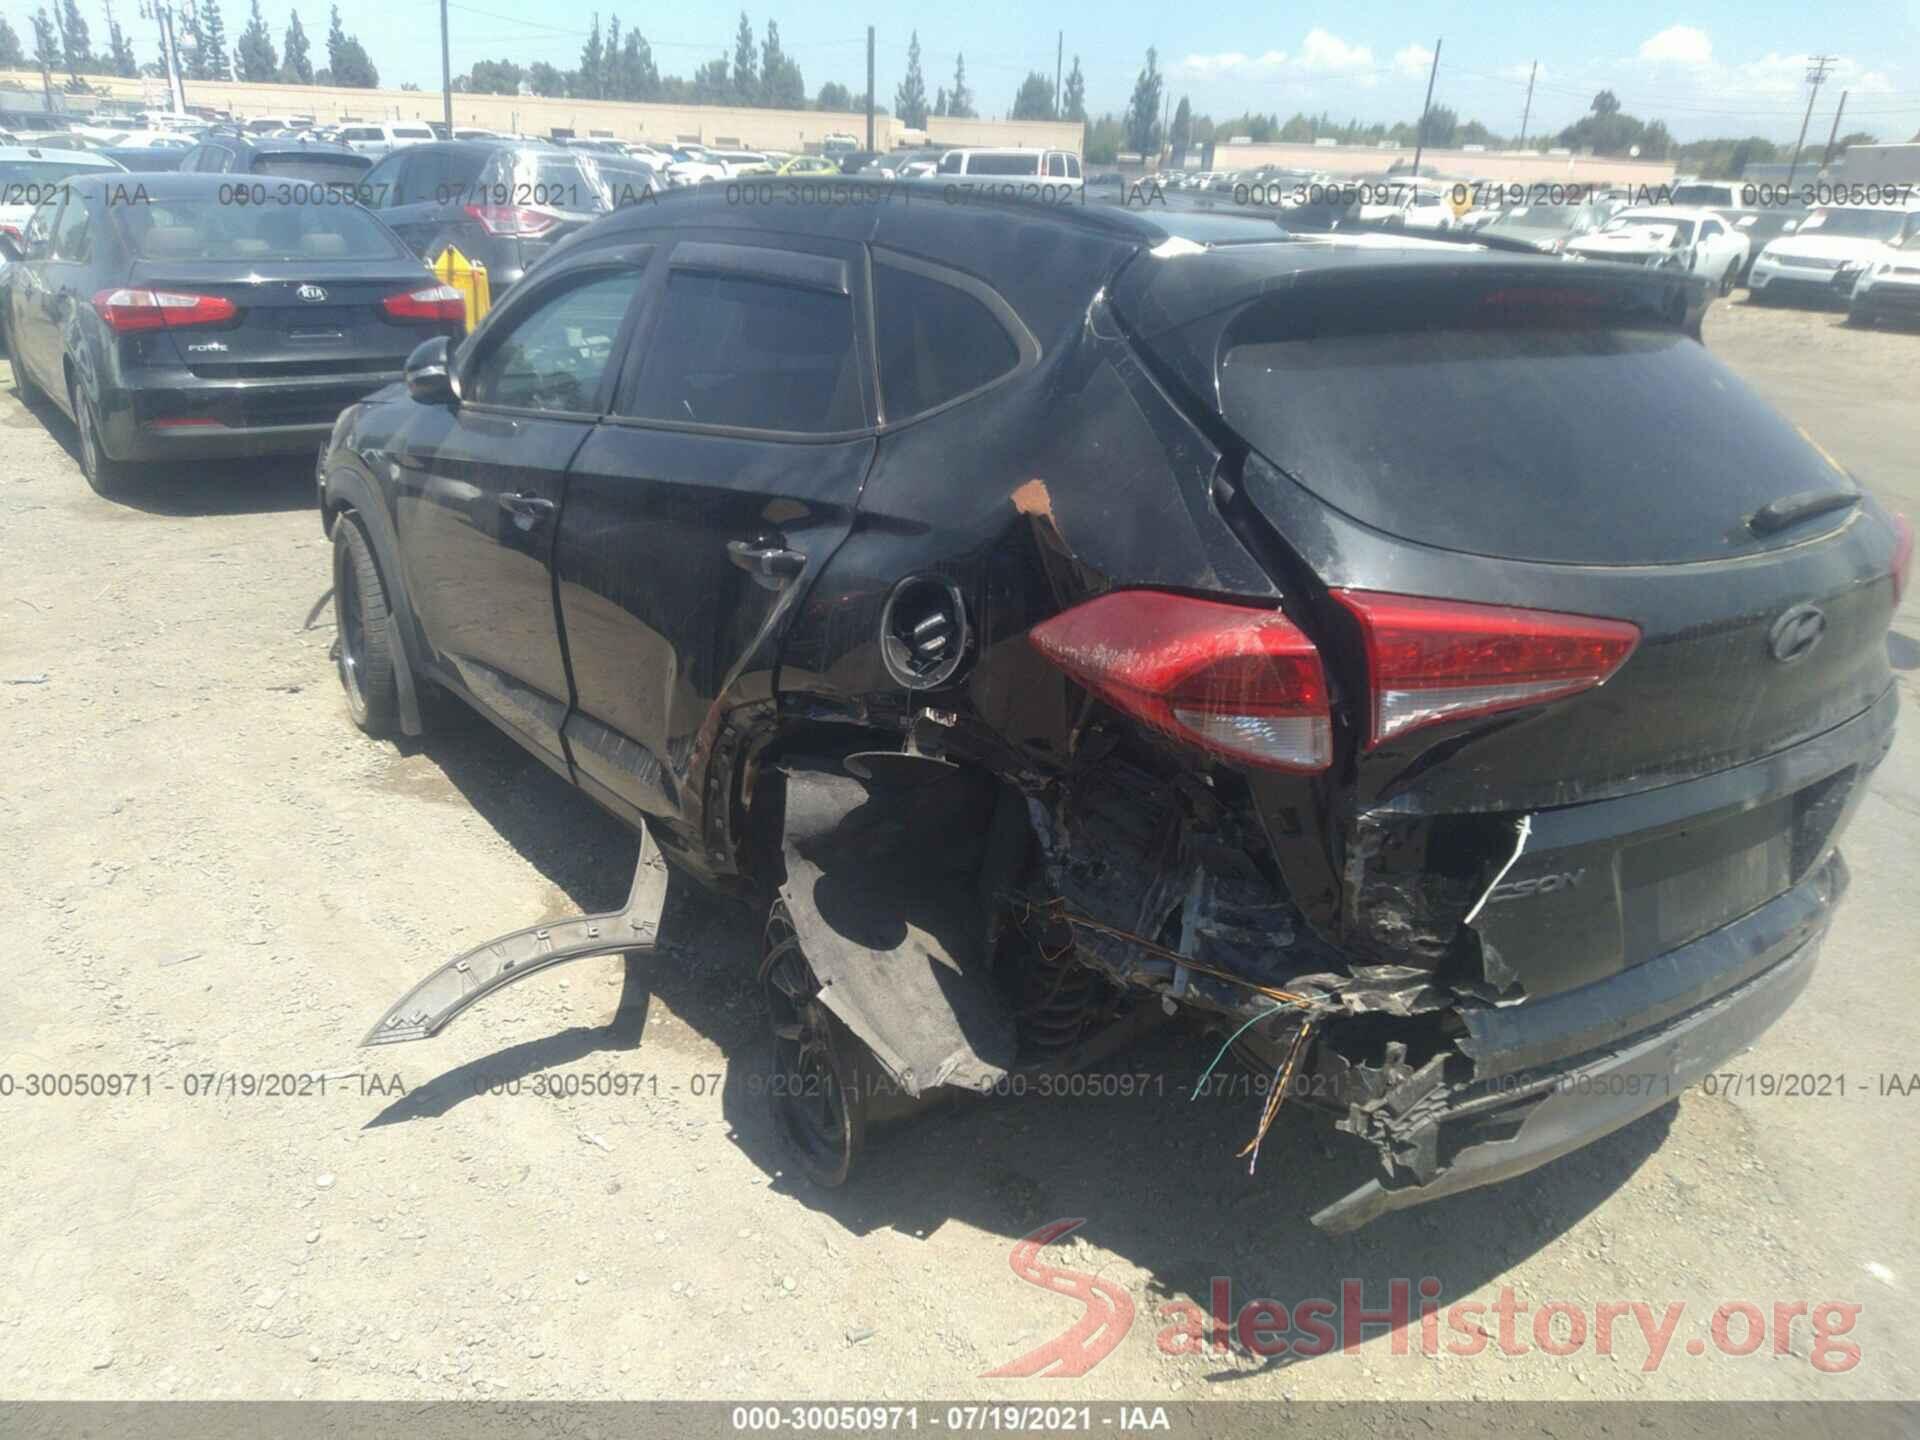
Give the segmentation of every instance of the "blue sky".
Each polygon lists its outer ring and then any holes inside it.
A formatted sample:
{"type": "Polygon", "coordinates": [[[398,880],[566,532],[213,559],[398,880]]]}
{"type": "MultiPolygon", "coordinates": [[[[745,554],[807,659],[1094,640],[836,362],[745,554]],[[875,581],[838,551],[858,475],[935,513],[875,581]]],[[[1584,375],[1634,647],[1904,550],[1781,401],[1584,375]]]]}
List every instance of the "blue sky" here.
{"type": "MultiPolygon", "coordinates": [[[[1530,132],[1558,128],[1579,117],[1599,88],[1612,88],[1630,113],[1663,120],[1678,137],[1756,133],[1792,141],[1806,103],[1805,56],[1818,51],[1839,57],[1821,94],[1810,133],[1823,141],[1842,89],[1851,91],[1843,126],[1904,142],[1920,129],[1920,1],[1818,8],[1775,0],[1689,4],[1684,0],[1625,0],[1560,9],[1486,0],[1384,0],[1364,7],[1320,5],[1293,12],[1237,0],[1194,9],[1143,0],[982,0],[962,6],[921,6],[870,0],[867,9],[830,0],[761,0],[749,11],[757,33],[771,14],[813,93],[828,79],[863,88],[865,25],[878,27],[878,89],[885,104],[904,71],[909,29],[918,29],[929,95],[949,80],[960,51],[981,113],[1004,113],[1028,69],[1053,70],[1056,31],[1065,30],[1068,66],[1079,53],[1093,113],[1124,107],[1148,45],[1156,46],[1175,101],[1186,94],[1200,113],[1331,111],[1336,120],[1391,121],[1417,115],[1435,39],[1444,36],[1435,100],[1504,134],[1519,129],[1530,63],[1540,63],[1530,132]]],[[[455,73],[482,57],[576,65],[597,0],[451,0],[455,73]]],[[[438,86],[437,0],[341,0],[342,19],[367,45],[386,82],[438,86]]],[[[632,7],[621,18],[645,33],[663,72],[685,74],[732,47],[739,0],[683,0],[672,7],[632,7]]],[[[302,21],[318,43],[326,25],[324,3],[306,0],[302,21]]],[[[263,9],[278,40],[287,0],[264,0],[263,9]]],[[[223,0],[230,35],[246,21],[243,0],[223,0]]],[[[144,56],[152,25],[125,14],[144,56]]],[[[18,4],[9,6],[17,30],[31,34],[18,4]]]]}

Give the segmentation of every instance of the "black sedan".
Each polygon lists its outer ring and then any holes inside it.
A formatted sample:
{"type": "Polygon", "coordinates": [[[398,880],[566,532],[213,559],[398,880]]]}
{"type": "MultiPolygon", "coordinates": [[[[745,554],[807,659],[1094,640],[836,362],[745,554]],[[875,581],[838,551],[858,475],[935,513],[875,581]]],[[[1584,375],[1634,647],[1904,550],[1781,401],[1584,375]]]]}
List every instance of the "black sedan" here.
{"type": "Polygon", "coordinates": [[[289,203],[276,185],[194,174],[115,175],[75,179],[34,211],[23,236],[23,257],[7,270],[0,315],[21,394],[43,393],[76,423],[85,477],[102,494],[125,485],[136,462],[312,451],[325,440],[339,411],[399,376],[406,355],[425,337],[462,334],[465,312],[459,292],[441,284],[384,225],[348,197],[315,192],[289,203]]]}

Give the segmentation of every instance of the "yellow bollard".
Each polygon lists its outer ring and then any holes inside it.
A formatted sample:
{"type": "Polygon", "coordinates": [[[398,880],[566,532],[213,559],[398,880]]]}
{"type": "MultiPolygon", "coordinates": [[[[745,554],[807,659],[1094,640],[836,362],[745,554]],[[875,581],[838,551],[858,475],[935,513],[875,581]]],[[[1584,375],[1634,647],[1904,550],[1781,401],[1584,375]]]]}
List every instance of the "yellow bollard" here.
{"type": "Polygon", "coordinates": [[[456,248],[450,246],[431,262],[431,268],[439,279],[461,291],[466,311],[466,328],[470,334],[491,307],[490,287],[486,267],[481,263],[471,261],[456,248]]]}

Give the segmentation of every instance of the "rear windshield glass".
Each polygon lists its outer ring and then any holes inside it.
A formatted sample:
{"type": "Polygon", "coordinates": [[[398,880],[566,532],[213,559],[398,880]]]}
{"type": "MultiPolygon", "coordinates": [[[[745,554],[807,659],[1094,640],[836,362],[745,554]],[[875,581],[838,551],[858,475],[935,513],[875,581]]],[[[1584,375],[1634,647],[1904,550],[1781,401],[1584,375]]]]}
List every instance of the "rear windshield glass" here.
{"type": "Polygon", "coordinates": [[[1225,339],[1219,371],[1222,410],[1229,422],[1280,468],[1330,503],[1376,528],[1454,550],[1569,563],[1666,563],[1725,555],[1765,543],[1745,532],[1744,519],[1767,502],[1802,491],[1848,486],[1848,478],[1698,342],[1674,330],[1589,324],[1557,329],[1540,322],[1421,330],[1396,316],[1433,308],[1411,296],[1381,313],[1346,302],[1303,315],[1245,317],[1225,339]]]}
{"type": "Polygon", "coordinates": [[[1702,206],[1710,208],[1721,208],[1736,204],[1733,187],[1721,185],[1695,185],[1680,185],[1671,192],[1669,203],[1678,206],[1702,206]]]}
{"type": "Polygon", "coordinates": [[[587,153],[553,153],[522,152],[513,175],[514,203],[562,211],[598,213],[612,208],[607,188],[608,182],[601,174],[597,157],[587,153]]]}
{"type": "Polygon", "coordinates": [[[257,153],[253,158],[251,168],[253,174],[321,181],[355,181],[370,168],[371,160],[367,156],[314,154],[297,152],[257,153]]]}
{"type": "Polygon", "coordinates": [[[271,201],[247,205],[221,205],[213,194],[202,197],[154,197],[150,204],[111,206],[134,255],[153,260],[382,259],[399,254],[397,244],[378,222],[353,205],[281,204],[271,201]]]}

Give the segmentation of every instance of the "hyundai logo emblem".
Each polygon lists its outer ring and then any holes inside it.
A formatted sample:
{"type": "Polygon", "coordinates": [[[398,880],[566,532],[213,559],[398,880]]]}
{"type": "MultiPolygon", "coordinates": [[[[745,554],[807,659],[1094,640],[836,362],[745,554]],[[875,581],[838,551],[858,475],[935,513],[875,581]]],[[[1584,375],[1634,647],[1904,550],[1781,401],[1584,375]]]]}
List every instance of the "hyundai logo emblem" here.
{"type": "Polygon", "coordinates": [[[1823,611],[1813,604],[1801,604],[1788,609],[1772,625],[1769,636],[1770,649],[1774,658],[1781,663],[1790,663],[1801,659],[1815,648],[1825,633],[1827,621],[1823,611]]]}
{"type": "Polygon", "coordinates": [[[298,287],[297,294],[298,298],[304,302],[313,303],[324,303],[328,298],[326,289],[312,284],[304,284],[298,287]]]}

